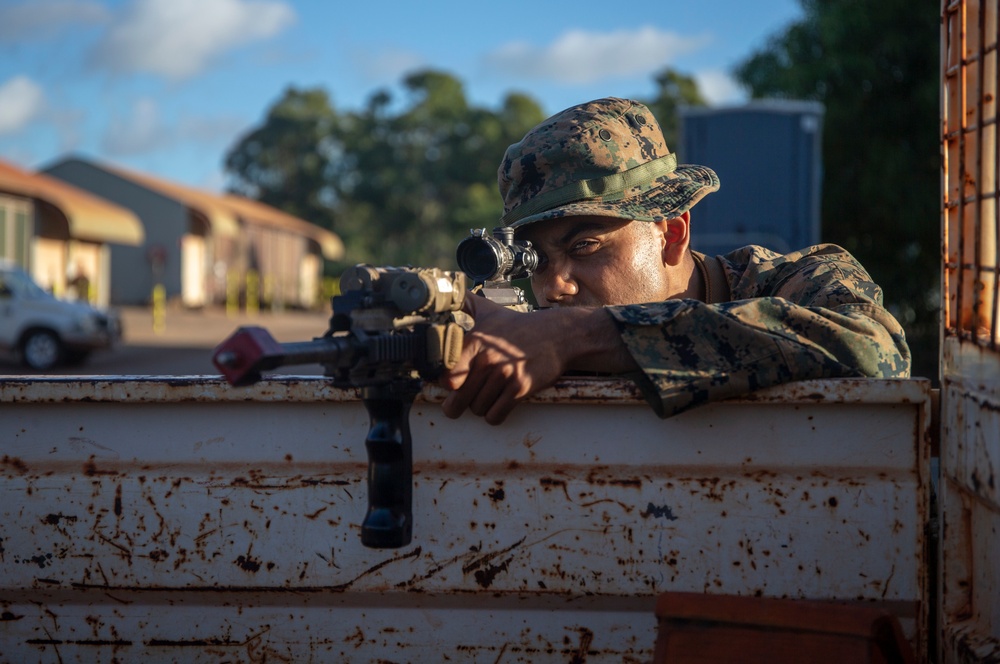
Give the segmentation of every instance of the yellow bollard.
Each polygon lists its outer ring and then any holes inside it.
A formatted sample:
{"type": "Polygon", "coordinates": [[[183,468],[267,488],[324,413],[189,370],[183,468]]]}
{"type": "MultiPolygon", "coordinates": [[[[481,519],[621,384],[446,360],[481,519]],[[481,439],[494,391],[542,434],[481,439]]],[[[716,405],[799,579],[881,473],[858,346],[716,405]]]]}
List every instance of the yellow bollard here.
{"type": "Polygon", "coordinates": [[[246,311],[247,315],[253,317],[259,313],[260,301],[260,280],[258,272],[254,270],[249,270],[246,277],[247,281],[246,290],[246,311]]]}
{"type": "Polygon", "coordinates": [[[152,294],[152,305],[153,331],[157,334],[161,334],[165,331],[166,323],[166,297],[165,288],[161,283],[154,286],[152,294]]]}
{"type": "Polygon", "coordinates": [[[236,317],[239,312],[240,281],[238,272],[234,270],[229,270],[226,276],[226,311],[227,317],[231,319],[236,317]]]}
{"type": "Polygon", "coordinates": [[[263,278],[262,291],[263,301],[268,303],[271,310],[273,311],[275,307],[274,280],[272,274],[265,274],[263,278]]]}
{"type": "Polygon", "coordinates": [[[324,305],[328,304],[331,298],[340,294],[339,280],[332,277],[324,277],[322,281],[322,297],[324,301],[324,305]]]}

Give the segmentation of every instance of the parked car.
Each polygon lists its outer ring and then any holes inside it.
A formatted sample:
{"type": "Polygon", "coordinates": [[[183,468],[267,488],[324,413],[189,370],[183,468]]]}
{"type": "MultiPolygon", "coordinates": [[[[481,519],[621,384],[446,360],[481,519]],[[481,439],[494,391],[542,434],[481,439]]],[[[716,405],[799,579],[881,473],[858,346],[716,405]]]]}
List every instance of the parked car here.
{"type": "Polygon", "coordinates": [[[0,262],[0,349],[14,353],[26,366],[38,371],[44,371],[60,364],[82,363],[94,350],[112,348],[121,339],[121,325],[117,314],[111,311],[99,310],[85,303],[61,300],[44,290],[19,266],[6,262],[0,262]]]}

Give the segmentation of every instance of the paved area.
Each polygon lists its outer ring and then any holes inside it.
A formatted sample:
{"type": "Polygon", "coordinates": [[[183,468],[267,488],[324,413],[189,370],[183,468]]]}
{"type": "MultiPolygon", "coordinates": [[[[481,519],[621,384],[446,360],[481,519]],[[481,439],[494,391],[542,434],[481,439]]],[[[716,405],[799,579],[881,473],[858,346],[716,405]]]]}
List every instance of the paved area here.
{"type": "Polygon", "coordinates": [[[263,311],[252,317],[242,313],[230,318],[222,308],[190,310],[179,307],[168,307],[163,331],[154,330],[152,311],[144,307],[118,308],[123,323],[125,343],[129,345],[179,347],[213,348],[240,326],[253,325],[266,327],[278,342],[304,341],[323,334],[328,326],[329,313],[320,311],[310,312],[293,311],[279,312],[263,311]]]}

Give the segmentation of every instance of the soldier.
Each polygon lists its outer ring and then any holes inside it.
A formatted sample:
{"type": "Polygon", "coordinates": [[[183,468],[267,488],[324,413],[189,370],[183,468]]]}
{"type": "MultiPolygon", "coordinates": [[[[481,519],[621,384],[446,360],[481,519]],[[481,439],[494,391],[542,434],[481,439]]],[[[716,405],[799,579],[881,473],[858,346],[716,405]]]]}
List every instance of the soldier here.
{"type": "Polygon", "coordinates": [[[544,121],[508,149],[497,173],[504,206],[502,224],[515,227],[518,239],[531,240],[542,260],[530,283],[541,310],[524,315],[477,297],[465,298],[476,325],[467,337],[459,364],[441,382],[452,391],[442,405],[445,415],[455,418],[467,409],[494,425],[503,421],[518,402],[550,385],[569,370],[629,375],[659,415],[666,418],[696,405],[795,380],[832,377],[908,377],[910,357],[901,325],[882,307],[882,290],[847,251],[832,244],[817,245],[783,256],[757,245],[714,258],[690,250],[691,207],[721,185],[715,172],[703,166],[678,165],[649,109],[635,101],[607,98],[572,107],[544,121]]]}

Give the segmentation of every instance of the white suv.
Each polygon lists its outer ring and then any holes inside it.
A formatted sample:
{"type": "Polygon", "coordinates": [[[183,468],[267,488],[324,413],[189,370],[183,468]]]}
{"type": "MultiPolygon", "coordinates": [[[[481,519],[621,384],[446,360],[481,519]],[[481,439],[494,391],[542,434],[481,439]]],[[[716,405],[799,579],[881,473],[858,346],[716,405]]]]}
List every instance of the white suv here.
{"type": "Polygon", "coordinates": [[[121,324],[115,312],[97,310],[88,304],[60,300],[44,290],[21,268],[9,262],[0,261],[0,349],[14,352],[28,367],[37,371],[45,371],[61,363],[72,364],[84,361],[93,350],[110,348],[121,339],[121,324]]]}

